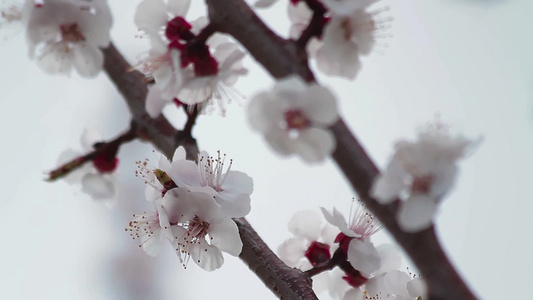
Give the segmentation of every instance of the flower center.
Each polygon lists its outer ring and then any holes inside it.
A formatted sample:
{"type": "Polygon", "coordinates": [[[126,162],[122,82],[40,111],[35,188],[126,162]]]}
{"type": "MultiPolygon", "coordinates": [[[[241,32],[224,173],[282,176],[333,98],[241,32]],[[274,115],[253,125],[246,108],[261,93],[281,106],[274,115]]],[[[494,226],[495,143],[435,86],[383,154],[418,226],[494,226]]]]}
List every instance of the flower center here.
{"type": "Polygon", "coordinates": [[[429,175],[424,175],[426,176],[415,177],[411,186],[411,192],[413,193],[417,193],[428,194],[430,190],[433,183],[433,176],[429,175]]]}
{"type": "Polygon", "coordinates": [[[313,241],[306,251],[305,256],[313,266],[326,262],[331,258],[330,247],[329,245],[315,241],[313,241]]]}
{"type": "Polygon", "coordinates": [[[230,170],[232,165],[232,159],[230,159],[230,164],[225,173],[223,174],[226,155],[221,156],[220,151],[217,151],[218,155],[216,159],[213,157],[205,157],[203,156],[199,157],[198,162],[199,169],[204,171],[199,173],[201,177],[200,179],[202,186],[207,186],[212,187],[215,191],[219,192],[223,191],[222,185],[223,185],[230,170]]]}
{"type": "Polygon", "coordinates": [[[139,244],[139,248],[152,237],[157,231],[161,229],[159,220],[159,216],[156,212],[155,214],[132,215],[135,219],[129,223],[129,227],[124,230],[131,232],[130,235],[133,239],[141,239],[141,244],[139,244]]]}
{"type": "Polygon", "coordinates": [[[300,110],[289,110],[285,112],[285,118],[287,129],[291,130],[294,129],[303,129],[309,127],[311,123],[307,118],[304,113],[300,110]]]}
{"type": "Polygon", "coordinates": [[[77,42],[84,41],[85,39],[77,23],[73,23],[69,24],[62,24],[60,25],[61,37],[63,41],[75,43],[77,42]]]}
{"type": "Polygon", "coordinates": [[[210,226],[209,222],[203,221],[197,216],[196,216],[191,220],[189,221],[188,228],[188,234],[191,238],[191,242],[198,241],[196,240],[204,239],[208,232],[207,232],[210,226]]]}

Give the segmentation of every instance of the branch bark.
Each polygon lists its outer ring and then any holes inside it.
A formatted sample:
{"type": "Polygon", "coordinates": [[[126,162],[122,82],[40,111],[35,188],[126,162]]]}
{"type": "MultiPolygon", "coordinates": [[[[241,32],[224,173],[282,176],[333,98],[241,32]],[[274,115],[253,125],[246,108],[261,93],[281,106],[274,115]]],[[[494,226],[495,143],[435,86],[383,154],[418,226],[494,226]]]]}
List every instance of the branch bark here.
{"type": "MultiPolygon", "coordinates": [[[[374,179],[379,173],[378,169],[341,118],[331,129],[337,139],[337,147],[332,156],[364,203],[369,207],[409,255],[420,271],[428,286],[429,299],[477,299],[454,268],[440,245],[433,227],[417,233],[406,233],[400,230],[395,220],[398,202],[383,206],[369,196],[369,191],[374,179]]],[[[255,14],[243,0],[206,0],[209,10],[210,21],[222,31],[231,35],[239,41],[262,66],[275,78],[282,78],[289,75],[296,74],[308,81],[315,81],[314,76],[308,66],[307,55],[303,53],[295,42],[282,39],[270,30],[255,14]]]]}
{"type": "MultiPolygon", "coordinates": [[[[194,159],[198,150],[196,140],[191,137],[189,132],[177,131],[162,115],[156,119],[151,119],[145,110],[145,100],[147,93],[147,89],[144,76],[138,71],[131,71],[131,67],[112,43],[108,48],[103,49],[104,57],[104,68],[108,75],[124,98],[132,115],[132,121],[145,140],[150,142],[168,157],[172,157],[175,149],[180,145],[184,146],[189,154],[195,156],[187,159],[194,159]]],[[[263,282],[269,289],[282,299],[290,299],[313,300],[317,298],[312,289],[311,280],[299,270],[288,267],[274,254],[245,219],[241,218],[234,220],[238,226],[243,246],[240,257],[263,282]]]]}

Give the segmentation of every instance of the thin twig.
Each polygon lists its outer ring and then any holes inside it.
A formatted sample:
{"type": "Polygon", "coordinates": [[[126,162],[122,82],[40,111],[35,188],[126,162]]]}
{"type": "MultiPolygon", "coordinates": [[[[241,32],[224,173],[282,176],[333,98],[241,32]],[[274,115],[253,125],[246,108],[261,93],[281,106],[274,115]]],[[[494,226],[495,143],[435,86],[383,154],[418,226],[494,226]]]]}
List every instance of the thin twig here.
{"type": "Polygon", "coordinates": [[[113,140],[108,142],[99,142],[98,147],[89,153],[85,155],[76,158],[64,164],[58,168],[50,172],[47,181],[53,181],[60,178],[65,176],[71,172],[79,168],[88,162],[92,160],[102,154],[108,152],[116,152],[122,144],[133,140],[137,137],[135,129],[133,126],[130,129],[113,140]]]}

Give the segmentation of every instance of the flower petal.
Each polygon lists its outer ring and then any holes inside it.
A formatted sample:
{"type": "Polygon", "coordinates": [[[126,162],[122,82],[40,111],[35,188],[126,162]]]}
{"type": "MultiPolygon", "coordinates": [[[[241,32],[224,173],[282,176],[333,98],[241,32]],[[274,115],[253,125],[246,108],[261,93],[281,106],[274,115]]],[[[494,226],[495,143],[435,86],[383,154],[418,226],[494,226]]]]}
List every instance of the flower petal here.
{"type": "Polygon", "coordinates": [[[295,213],[289,221],[288,226],[289,231],[297,237],[303,237],[310,241],[317,241],[321,230],[321,219],[319,215],[315,211],[309,210],[303,210],[295,213]]]}
{"type": "Polygon", "coordinates": [[[353,238],[350,242],[348,249],[348,259],[354,268],[362,273],[367,276],[379,269],[381,265],[381,261],[380,256],[377,250],[371,242],[361,241],[357,238],[353,238]]]}
{"type": "Polygon", "coordinates": [[[222,220],[219,222],[211,225],[208,231],[210,237],[212,237],[210,241],[212,245],[225,252],[233,256],[237,256],[241,253],[242,249],[242,241],[241,241],[237,225],[231,219],[227,218],[222,220]]]}
{"type": "Polygon", "coordinates": [[[99,174],[88,173],[81,179],[82,191],[83,192],[89,195],[94,199],[101,199],[110,198],[114,196],[115,192],[115,188],[112,182],[109,181],[99,174]]]}
{"type": "Polygon", "coordinates": [[[398,212],[397,219],[400,228],[406,232],[417,232],[428,228],[432,225],[433,217],[437,209],[437,205],[433,199],[424,195],[414,195],[402,204],[398,212]]]}

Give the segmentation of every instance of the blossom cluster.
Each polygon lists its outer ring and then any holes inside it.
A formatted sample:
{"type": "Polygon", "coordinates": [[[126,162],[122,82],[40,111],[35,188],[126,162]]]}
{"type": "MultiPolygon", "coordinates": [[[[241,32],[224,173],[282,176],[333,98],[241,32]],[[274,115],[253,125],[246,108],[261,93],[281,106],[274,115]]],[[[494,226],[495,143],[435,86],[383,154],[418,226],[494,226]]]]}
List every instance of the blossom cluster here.
{"type": "Polygon", "coordinates": [[[400,141],[396,143],[395,152],[385,170],[374,182],[371,192],[372,196],[383,204],[390,203],[398,198],[403,199],[397,217],[398,223],[403,230],[409,232],[416,232],[430,227],[435,213],[441,200],[454,185],[458,172],[457,161],[469,154],[480,143],[458,135],[454,136],[450,134],[448,126],[436,121],[419,132],[417,141],[400,141]]]}
{"type": "Polygon", "coordinates": [[[330,212],[323,208],[321,209],[327,223],[322,222],[319,215],[313,211],[302,211],[295,214],[289,223],[289,230],[295,235],[283,243],[278,249],[279,256],[287,265],[311,272],[315,267],[319,268],[328,265],[329,269],[336,267],[332,272],[322,272],[313,278],[313,288],[317,294],[329,289],[329,294],[336,299],[395,299],[414,300],[425,295],[425,285],[422,279],[399,270],[401,266],[401,255],[395,245],[385,244],[376,247],[371,241],[371,236],[381,229],[381,225],[365,207],[359,202],[351,213],[347,223],[343,215],[335,208],[330,212]]]}
{"type": "Polygon", "coordinates": [[[227,169],[224,168],[225,156],[209,157],[206,152],[199,153],[197,162],[186,160],[186,154],[183,147],[179,147],[175,152],[171,163],[166,157],[161,156],[157,168],[149,169],[147,161],[138,162],[137,176],[146,182],[146,199],[154,204],[154,212],[135,215],[126,231],[130,231],[132,237],[141,241],[140,247],[150,256],[158,255],[163,240],[167,239],[174,248],[184,268],[191,259],[204,270],[212,271],[221,267],[224,261],[222,251],[234,256],[240,255],[242,244],[237,227],[232,218],[244,217],[250,210],[250,195],[253,190],[253,179],[242,172],[230,170],[232,161],[227,169]]]}
{"type": "MultiPolygon", "coordinates": [[[[307,50],[310,57],[316,58],[317,68],[326,75],[354,79],[361,67],[360,56],[369,54],[376,44],[377,38],[384,36],[384,32],[388,29],[387,24],[391,19],[378,16],[387,9],[369,10],[369,8],[380,0],[347,0],[343,1],[333,0],[312,0],[308,1],[292,0],[288,6],[288,12],[291,25],[289,36],[294,39],[298,39],[307,28],[314,17],[317,13],[321,15],[321,33],[311,39],[307,45],[307,50]]],[[[267,7],[276,2],[271,0],[262,0],[255,3],[256,7],[267,7]]]]}
{"type": "Polygon", "coordinates": [[[198,105],[203,112],[210,104],[216,102],[220,108],[220,112],[224,116],[226,103],[240,96],[238,92],[230,87],[235,84],[240,75],[244,75],[247,71],[242,66],[243,52],[238,49],[237,45],[221,34],[209,34],[203,37],[200,31],[208,29],[208,20],[204,16],[190,22],[185,19],[191,1],[159,0],[144,0],[139,4],[135,16],[135,23],[139,29],[145,33],[150,42],[151,46],[148,57],[139,64],[139,68],[147,75],[153,77],[155,84],[150,88],[146,103],[146,109],[150,116],[155,117],[159,115],[166,104],[174,102],[190,105],[198,105]]]}

